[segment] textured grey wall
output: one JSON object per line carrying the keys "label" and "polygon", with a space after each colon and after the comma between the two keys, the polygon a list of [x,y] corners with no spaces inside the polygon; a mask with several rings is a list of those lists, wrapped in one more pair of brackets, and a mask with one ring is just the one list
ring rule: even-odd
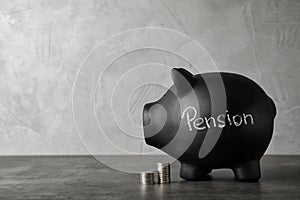
{"label": "textured grey wall", "polygon": [[[76,73],[80,64],[86,57],[91,49],[111,35],[133,28],[150,26],[170,28],[180,31],[193,37],[205,47],[217,64],[220,70],[237,72],[249,76],[260,84],[275,101],[278,109],[274,135],[267,153],[274,154],[300,154],[300,94],[299,90],[300,60],[300,0],[265,0],[261,1],[229,0],[225,1],[213,0],[189,0],[185,1],[157,0],[84,0],[80,1],[70,0],[23,0],[0,0],[0,145],[0,155],[17,154],[83,154],[87,153],[79,138],[74,126],[71,105],[72,87]],[[87,136],[84,140],[95,141],[89,145],[100,146],[99,153],[121,153],[107,144]],[[162,88],[153,88],[152,93],[161,96]],[[113,73],[105,77],[107,86],[113,77]],[[81,122],[83,126],[91,127],[88,119]],[[135,109],[136,117],[140,114],[140,109]],[[118,40],[116,46],[125,41]],[[86,82],[89,82],[90,77],[86,77]]]}

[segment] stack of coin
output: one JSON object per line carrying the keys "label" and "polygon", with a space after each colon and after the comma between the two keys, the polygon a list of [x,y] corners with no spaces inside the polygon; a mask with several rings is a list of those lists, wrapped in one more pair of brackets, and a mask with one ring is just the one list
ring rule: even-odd
{"label": "stack of coin", "polygon": [[170,165],[169,163],[157,163],[158,180],[158,183],[161,184],[169,183],[171,182]]}
{"label": "stack of coin", "polygon": [[153,185],[155,183],[154,172],[141,172],[140,175],[140,183],[144,185]]}

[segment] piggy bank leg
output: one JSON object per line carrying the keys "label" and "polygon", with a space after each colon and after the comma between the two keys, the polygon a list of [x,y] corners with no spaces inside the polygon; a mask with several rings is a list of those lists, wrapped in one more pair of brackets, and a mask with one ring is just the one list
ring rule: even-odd
{"label": "piggy bank leg", "polygon": [[180,177],[184,179],[192,181],[203,180],[207,179],[207,175],[213,170],[209,169],[204,169],[196,165],[184,163],[181,163],[180,173]]}
{"label": "piggy bank leg", "polygon": [[233,168],[233,171],[235,175],[235,178],[240,181],[247,181],[249,182],[258,181],[260,178],[261,177],[259,160],[250,160],[252,161],[247,161],[238,165]]}

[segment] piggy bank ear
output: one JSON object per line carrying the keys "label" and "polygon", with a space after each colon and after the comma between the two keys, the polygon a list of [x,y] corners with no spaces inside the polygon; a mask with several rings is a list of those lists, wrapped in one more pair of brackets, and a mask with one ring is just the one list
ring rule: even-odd
{"label": "piggy bank ear", "polygon": [[171,72],[172,77],[175,87],[177,91],[177,95],[180,96],[184,95],[187,92],[192,89],[193,86],[195,85],[196,81],[192,74],[188,71],[182,68],[173,68]]}

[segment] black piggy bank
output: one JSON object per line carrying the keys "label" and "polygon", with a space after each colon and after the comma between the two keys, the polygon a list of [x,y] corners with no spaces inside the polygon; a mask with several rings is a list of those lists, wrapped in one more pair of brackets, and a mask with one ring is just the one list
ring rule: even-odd
{"label": "black piggy bank", "polygon": [[181,178],[188,180],[202,180],[207,178],[212,169],[228,168],[233,170],[236,179],[240,181],[255,181],[259,180],[261,176],[260,169],[260,160],[269,145],[272,136],[274,123],[274,118],[276,114],[276,108],[274,103],[258,84],[248,78],[238,74],[230,73],[216,72],[194,75],[182,68],[173,68],[171,73],[174,84],[164,95],[162,98],[154,102],[146,104],[143,111],[143,125],[145,141],[147,144],[160,149],[178,160],[181,165],[180,174]]}

